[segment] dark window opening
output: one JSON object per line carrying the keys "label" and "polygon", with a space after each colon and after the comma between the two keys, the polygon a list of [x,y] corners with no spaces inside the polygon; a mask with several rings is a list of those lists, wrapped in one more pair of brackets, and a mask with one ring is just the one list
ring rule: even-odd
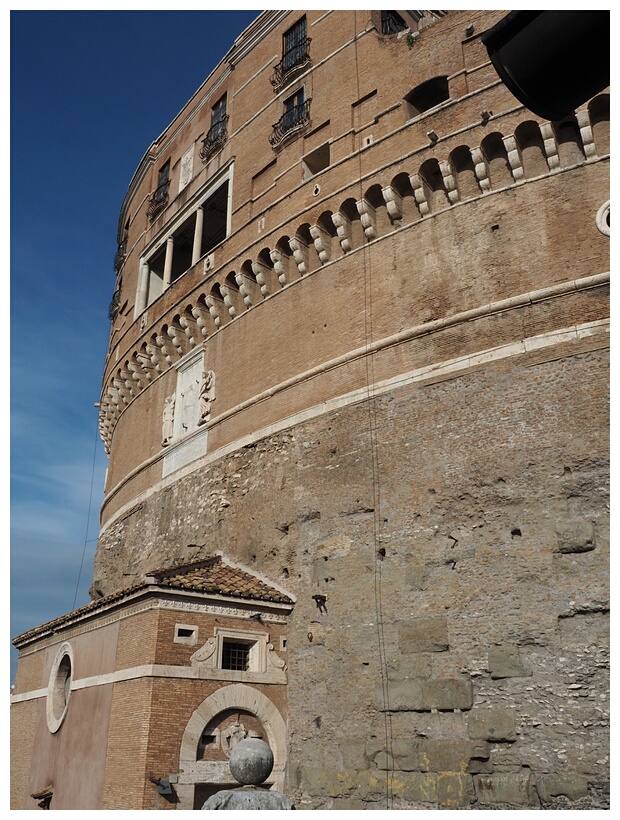
{"label": "dark window opening", "polygon": [[168,201],[168,197],[170,182],[170,159],[159,169],[158,182],[157,187],[151,198],[150,204],[148,210],[148,214],[151,219],[155,218],[164,208]]}
{"label": "dark window opening", "polygon": [[[208,253],[226,238],[228,227],[228,198],[229,184],[228,179],[208,198],[202,203],[203,215],[203,222],[196,261]],[[194,245],[196,222],[196,214],[194,211],[172,235],[172,254],[170,270],[170,284],[180,278],[194,263]],[[147,304],[152,303],[164,290],[166,255],[168,242],[164,243],[148,261],[149,272],[148,295]]]}
{"label": "dark window opening", "polygon": [[179,627],[177,631],[177,636],[180,637],[192,637],[194,634],[194,629],[190,628],[185,628]]}
{"label": "dark window opening", "polygon": [[282,60],[275,66],[274,73],[270,80],[276,91],[280,90],[287,79],[291,79],[298,74],[304,67],[310,63],[309,48],[311,40],[306,34],[306,20],[305,15],[283,34],[283,53]]}
{"label": "dark window opening", "polygon": [[273,132],[270,137],[270,141],[273,147],[279,145],[287,134],[291,132],[299,129],[310,122],[310,105],[311,99],[305,99],[305,92],[303,87],[283,101],[283,114],[279,121],[273,127]]}
{"label": "dark window opening", "polygon": [[211,126],[203,143],[200,153],[201,158],[206,162],[213,154],[225,144],[228,138],[227,123],[229,118],[226,112],[227,104],[227,98],[225,93],[212,108],[211,119]]}
{"label": "dark window opening", "polygon": [[405,96],[405,101],[408,107],[408,116],[412,117],[422,113],[432,108],[449,99],[449,93],[448,80],[447,76],[443,75],[432,78],[419,85]]}
{"label": "dark window opening", "polygon": [[282,62],[284,71],[287,71],[297,65],[304,59],[305,55],[306,27],[306,18],[304,16],[292,27],[284,34],[283,41],[283,57]]}
{"label": "dark window opening", "polygon": [[408,27],[402,17],[395,11],[381,11],[381,24],[382,34],[387,35],[392,35],[404,30]]}
{"label": "dark window opening", "polygon": [[250,653],[251,644],[242,643],[224,640],[222,648],[222,669],[241,671],[248,671],[249,667]]}

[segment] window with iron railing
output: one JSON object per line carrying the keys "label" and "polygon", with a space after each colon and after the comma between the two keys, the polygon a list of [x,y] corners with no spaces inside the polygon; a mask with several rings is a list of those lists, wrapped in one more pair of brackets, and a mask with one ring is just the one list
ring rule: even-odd
{"label": "window with iron railing", "polygon": [[272,146],[275,147],[282,143],[286,136],[302,128],[310,122],[310,107],[311,99],[304,100],[304,89],[302,88],[296,92],[284,101],[283,106],[284,111],[282,116],[278,122],[273,125],[273,132],[269,139]]}
{"label": "window with iron railing", "polygon": [[306,18],[303,17],[283,35],[283,53],[282,60],[275,66],[273,75],[270,80],[276,91],[280,89],[287,80],[298,74],[300,70],[310,63],[309,47],[312,39],[306,36]]}
{"label": "window with iron railing", "polygon": [[226,111],[227,100],[225,94],[216,104],[212,109],[211,126],[203,142],[200,152],[201,159],[206,162],[211,156],[225,144],[228,138],[227,125],[229,117]]}
{"label": "window with iron railing", "polygon": [[161,168],[159,172],[158,185],[151,198],[148,210],[149,217],[153,219],[164,209],[168,201],[168,195],[170,184],[170,159]]}

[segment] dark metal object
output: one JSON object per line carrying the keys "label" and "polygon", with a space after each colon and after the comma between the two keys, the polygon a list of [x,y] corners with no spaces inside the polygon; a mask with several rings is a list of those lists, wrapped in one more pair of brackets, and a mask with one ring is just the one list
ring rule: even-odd
{"label": "dark metal object", "polygon": [[292,107],[284,113],[278,122],[273,125],[273,132],[269,139],[272,146],[276,147],[281,144],[285,137],[305,126],[310,122],[310,107],[311,99],[304,100],[304,102]]}
{"label": "dark metal object", "polygon": [[610,35],[610,12],[604,11],[513,11],[481,36],[495,69],[512,94],[529,109],[539,116],[552,121],[557,121],[573,113],[577,107],[608,86],[610,81],[609,39]]}
{"label": "dark metal object", "polygon": [[311,63],[309,49],[311,38],[307,37],[300,42],[296,43],[284,53],[282,60],[274,67],[274,73],[270,79],[272,85],[276,91],[280,90],[288,79],[290,79]]}

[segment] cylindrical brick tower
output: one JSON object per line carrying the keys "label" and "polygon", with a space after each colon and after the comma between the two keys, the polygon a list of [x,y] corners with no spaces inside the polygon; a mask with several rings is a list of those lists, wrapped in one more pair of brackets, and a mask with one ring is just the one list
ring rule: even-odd
{"label": "cylindrical brick tower", "polygon": [[111,333],[101,395],[100,428],[109,459],[92,591],[94,602],[138,583],[154,570],[205,561],[218,553],[284,589],[294,603],[279,650],[286,646],[286,790],[301,808],[600,808],[607,763],[605,648],[608,605],[607,393],[609,249],[609,99],[603,92],[559,123],[544,121],[520,104],[499,80],[479,36],[505,13],[341,11],[263,11],[146,153],[131,182],[120,212]]}

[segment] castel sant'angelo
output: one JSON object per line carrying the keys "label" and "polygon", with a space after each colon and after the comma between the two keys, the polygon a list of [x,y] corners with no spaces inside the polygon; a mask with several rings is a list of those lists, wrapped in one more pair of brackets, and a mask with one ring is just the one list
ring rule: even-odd
{"label": "castel sant'angelo", "polygon": [[608,477],[609,96],[605,89],[556,121],[536,115],[510,93],[493,66],[482,38],[507,12],[357,11],[265,11],[236,39],[226,56],[146,152],[131,181],[120,213],[110,339],[100,403],[100,430],[109,458],[90,604],[15,638],[20,658],[13,703],[12,807],[26,809],[192,809],[232,782],[227,757],[239,738],[261,735],[273,749],[275,765],[267,784],[288,794],[299,809],[602,809],[608,792]]}

